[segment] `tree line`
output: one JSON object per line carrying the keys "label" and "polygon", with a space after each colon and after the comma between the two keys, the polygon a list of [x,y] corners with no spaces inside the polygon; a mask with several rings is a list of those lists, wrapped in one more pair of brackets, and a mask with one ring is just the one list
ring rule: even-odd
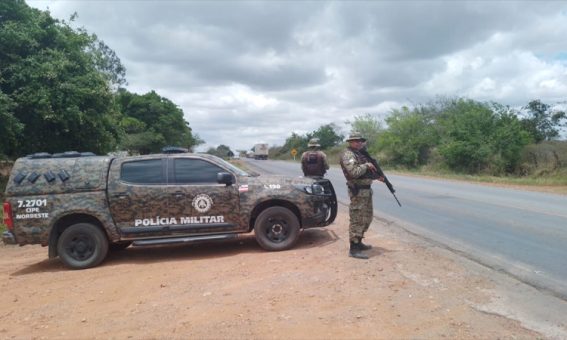
{"label": "tree line", "polygon": [[[392,109],[383,121],[373,114],[362,114],[347,122],[351,130],[361,132],[367,139],[367,147],[370,153],[377,156],[385,165],[410,169],[427,167],[438,170],[443,169],[461,173],[498,175],[517,174],[525,174],[530,171],[522,162],[528,155],[532,164],[547,162],[546,158],[551,158],[555,168],[567,165],[567,143],[552,143],[560,137],[560,130],[567,125],[566,111],[557,109],[538,100],[533,100],[520,110],[492,102],[488,103],[465,98],[440,98],[431,103]],[[286,140],[283,146],[272,147],[272,153],[277,157],[287,156],[292,148],[301,152],[307,149],[307,141],[314,136],[320,138],[322,148],[336,152],[344,137],[335,124],[327,124],[312,132],[302,135],[293,132]]]}
{"label": "tree line", "polygon": [[[90,151],[100,154],[121,150],[142,154],[157,152],[165,145],[181,146],[190,149],[204,142],[192,130],[182,111],[175,103],[153,91],[145,94],[130,93],[121,86],[126,85],[126,71],[115,52],[96,36],[81,28],[75,29],[70,26],[74,16],[67,22],[52,18],[49,12],[32,9],[22,0],[0,0],[0,158],[14,159],[33,152]],[[465,98],[442,98],[430,103],[393,109],[383,121],[369,113],[356,116],[349,124],[352,130],[361,131],[368,140],[369,151],[387,165],[408,168],[432,167],[467,173],[510,174],[527,172],[521,160],[528,155],[536,165],[548,162],[561,165],[567,163],[567,145],[552,142],[560,137],[559,130],[567,124],[566,111],[534,99],[519,111],[497,103],[487,103]],[[271,147],[270,156],[288,157],[293,148],[301,155],[311,138],[318,138],[323,150],[341,149],[345,135],[332,122],[303,135],[292,132],[282,146]],[[225,157],[233,153],[227,145],[222,145],[207,152]]]}
{"label": "tree line", "polygon": [[142,154],[159,151],[165,145],[175,145],[190,148],[203,142],[191,129],[181,109],[168,99],[152,91],[146,94],[131,93],[120,87],[126,84],[126,71],[117,55],[102,41],[82,28],[73,29],[68,22],[53,19],[48,12],[31,8],[22,0],[6,0],[0,3],[0,158],[13,159],[33,152],[90,151],[100,154],[121,150]]}
{"label": "tree line", "polygon": [[294,132],[287,138],[282,146],[275,146],[270,149],[270,153],[279,158],[288,156],[292,150],[296,150],[300,156],[302,152],[307,151],[307,143],[313,138],[318,138],[321,149],[326,150],[341,144],[345,137],[343,133],[340,132],[340,128],[334,123],[330,123],[321,126],[317,129],[311,132],[301,135],[295,132]]}

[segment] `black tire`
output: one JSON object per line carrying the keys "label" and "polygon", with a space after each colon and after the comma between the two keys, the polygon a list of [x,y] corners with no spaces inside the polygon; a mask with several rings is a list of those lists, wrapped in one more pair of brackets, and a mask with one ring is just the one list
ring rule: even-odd
{"label": "black tire", "polygon": [[121,241],[123,242],[113,243],[109,244],[109,250],[112,251],[120,251],[124,250],[130,246],[133,242],[131,241]]}
{"label": "black tire", "polygon": [[300,225],[297,217],[293,212],[286,208],[282,207],[270,207],[260,213],[255,222],[254,228],[256,240],[262,248],[271,251],[276,251],[285,250],[293,247],[299,238],[300,230]]}
{"label": "black tire", "polygon": [[57,245],[58,254],[62,262],[68,267],[74,269],[83,269],[96,266],[102,262],[108,253],[109,246],[107,238],[103,231],[94,225],[87,223],[79,223],[66,228],[59,238]]}

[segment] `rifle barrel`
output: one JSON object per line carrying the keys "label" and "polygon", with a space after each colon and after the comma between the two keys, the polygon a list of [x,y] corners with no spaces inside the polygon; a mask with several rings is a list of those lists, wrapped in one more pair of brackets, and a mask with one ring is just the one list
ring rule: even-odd
{"label": "rifle barrel", "polygon": [[400,202],[395,194],[395,190],[394,190],[393,186],[384,173],[376,160],[372,157],[370,155],[366,149],[361,149],[360,151],[363,155],[367,157],[375,167],[378,175],[383,177],[384,179],[383,183],[384,182],[395,199],[400,207],[402,206]]}
{"label": "rifle barrel", "polygon": [[402,207],[401,203],[400,202],[395,194],[395,193],[392,192],[392,194],[400,207]]}

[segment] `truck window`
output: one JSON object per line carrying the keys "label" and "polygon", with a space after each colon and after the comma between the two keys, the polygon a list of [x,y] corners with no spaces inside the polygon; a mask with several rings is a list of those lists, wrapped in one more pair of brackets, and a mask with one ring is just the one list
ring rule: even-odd
{"label": "truck window", "polygon": [[143,160],[127,162],[123,163],[121,169],[121,180],[126,182],[140,184],[165,184],[163,173],[162,159],[152,159],[150,160]]}
{"label": "truck window", "polygon": [[173,182],[177,184],[209,183],[217,183],[217,174],[220,172],[227,172],[226,170],[206,161],[198,159],[174,159],[174,177]]}

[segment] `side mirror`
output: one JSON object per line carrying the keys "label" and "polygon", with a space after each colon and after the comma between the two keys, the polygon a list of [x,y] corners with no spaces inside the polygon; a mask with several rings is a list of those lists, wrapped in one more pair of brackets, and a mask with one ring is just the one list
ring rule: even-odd
{"label": "side mirror", "polygon": [[231,185],[235,182],[234,180],[234,176],[231,174],[227,172],[221,172],[217,174],[217,182],[221,184],[226,184],[224,185],[229,186]]}

